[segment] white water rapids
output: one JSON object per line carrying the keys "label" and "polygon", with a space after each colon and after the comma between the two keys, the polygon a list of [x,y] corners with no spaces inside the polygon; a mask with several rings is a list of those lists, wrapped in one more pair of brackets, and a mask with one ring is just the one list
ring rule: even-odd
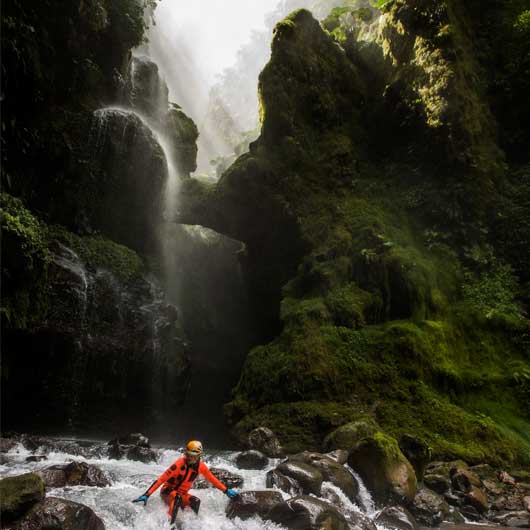
{"label": "white water rapids", "polygon": [[[169,529],[166,507],[160,498],[159,491],[152,495],[146,507],[139,503],[132,504],[132,500],[142,494],[162,472],[183,453],[176,450],[158,449],[158,462],[146,464],[128,460],[115,460],[97,456],[97,450],[93,450],[94,456],[83,457],[61,452],[47,453],[47,460],[40,462],[27,462],[26,458],[34,454],[44,454],[38,450],[32,453],[19,444],[3,456],[0,472],[0,478],[36,471],[52,465],[63,464],[71,460],[87,462],[103,470],[111,480],[112,485],[104,488],[80,486],[47,489],[46,495],[63,498],[84,504],[92,509],[104,522],[107,530],[152,530]],[[189,490],[201,499],[200,511],[198,515],[187,509],[179,512],[180,530],[282,530],[283,527],[257,517],[243,521],[238,518],[231,520],[224,515],[229,499],[216,488]],[[265,480],[267,471],[277,466],[280,460],[270,459],[267,468],[260,470],[243,470],[236,467],[234,462],[237,452],[212,452],[204,458],[208,466],[224,468],[243,477],[244,482],[240,490],[267,490]],[[347,509],[361,512],[360,508],[350,502],[342,492],[330,483],[324,483],[322,493],[332,492]],[[375,515],[371,498],[360,479],[356,476],[361,485],[359,497],[368,510],[363,512],[371,518]],[[291,497],[282,491],[285,499]]]}

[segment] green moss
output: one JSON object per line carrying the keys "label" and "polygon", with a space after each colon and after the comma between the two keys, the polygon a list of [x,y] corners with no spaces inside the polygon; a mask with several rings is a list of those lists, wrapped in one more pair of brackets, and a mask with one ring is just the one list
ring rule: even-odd
{"label": "green moss", "polygon": [[353,420],[359,417],[360,412],[358,408],[352,404],[307,400],[309,401],[276,404],[265,407],[260,410],[258,414],[246,417],[235,426],[235,434],[243,440],[245,436],[250,430],[260,425],[267,426],[277,434],[285,450],[290,453],[295,453],[307,450],[321,451],[322,431],[332,431],[345,421]]}
{"label": "green moss", "polygon": [[21,517],[30,507],[45,498],[45,485],[43,479],[38,475],[34,473],[26,473],[26,474],[0,479],[0,496],[2,500],[2,515],[7,521],[11,521]]}
{"label": "green moss", "polygon": [[27,210],[21,201],[3,192],[0,199],[1,209],[2,248],[2,297],[1,312],[10,327],[22,329],[43,318],[47,310],[46,300],[47,296],[46,289],[47,267],[49,259],[46,235],[46,226]]}
{"label": "green moss", "polygon": [[139,279],[145,272],[145,266],[142,259],[133,251],[129,248],[109,240],[101,236],[86,236],[82,237],[72,233],[62,227],[54,226],[48,229],[47,237],[51,240],[55,239],[69,247],[77,253],[82,261],[89,269],[96,270],[101,268],[111,272],[118,278],[125,283],[129,283]]}

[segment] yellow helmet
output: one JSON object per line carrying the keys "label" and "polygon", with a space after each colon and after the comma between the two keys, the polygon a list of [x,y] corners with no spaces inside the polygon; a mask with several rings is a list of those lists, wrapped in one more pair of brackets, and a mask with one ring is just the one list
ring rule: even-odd
{"label": "yellow helmet", "polygon": [[203,447],[201,442],[199,441],[194,440],[187,443],[186,448],[186,453],[190,455],[196,455],[200,456],[201,455],[203,451]]}

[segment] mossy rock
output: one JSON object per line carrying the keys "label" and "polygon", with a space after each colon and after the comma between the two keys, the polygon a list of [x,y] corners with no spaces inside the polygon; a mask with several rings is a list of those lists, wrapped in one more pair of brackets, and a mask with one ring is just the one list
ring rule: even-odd
{"label": "mossy rock", "polygon": [[325,451],[332,451],[338,449],[343,449],[350,451],[355,448],[358,443],[364,438],[373,435],[377,431],[377,427],[372,419],[368,419],[366,420],[360,420],[348,423],[340,427],[331,433],[324,439],[323,446]]}
{"label": "mossy rock", "polygon": [[1,308],[2,318],[6,320],[9,327],[23,329],[44,318],[47,310],[46,288],[47,268],[50,257],[47,245],[46,226],[26,208],[22,201],[3,192],[1,198],[2,264],[2,301]]}
{"label": "mossy rock", "polygon": [[34,505],[43,499],[45,495],[45,484],[41,477],[34,473],[28,473],[21,475],[12,477],[8,477],[0,480],[0,496],[2,500],[2,519],[8,522],[19,518],[23,515]]}
{"label": "mossy rock", "polygon": [[350,452],[348,463],[354,470],[358,472],[378,503],[384,503],[390,500],[399,503],[412,501],[417,491],[417,482],[415,473],[413,468],[400,450],[397,441],[393,438],[379,431],[372,435],[361,440],[354,450]]}

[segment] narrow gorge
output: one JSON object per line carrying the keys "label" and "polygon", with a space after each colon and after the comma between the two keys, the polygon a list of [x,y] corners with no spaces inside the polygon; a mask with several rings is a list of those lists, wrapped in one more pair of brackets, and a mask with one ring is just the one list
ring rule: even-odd
{"label": "narrow gorge", "polygon": [[[79,490],[81,500],[111,529],[160,527],[165,522],[134,507],[117,511],[132,483],[137,488],[188,439],[199,438],[211,452],[211,462],[234,474],[245,468],[235,450],[264,452],[263,465],[243,474],[240,504],[214,505],[201,519],[185,518],[184,529],[400,530],[469,522],[530,528],[530,18],[529,0],[307,0],[264,3],[259,9],[265,24],[249,31],[230,67],[205,80],[208,65],[197,62],[217,7],[195,7],[199,23],[186,22],[188,4],[170,5],[171,0],[77,0],[69,4],[13,0],[2,9],[2,283],[1,304],[2,480],[43,470],[40,455],[56,464],[73,459],[104,468],[113,500],[99,509],[96,490]],[[149,462],[111,452],[102,442],[141,432],[150,437],[155,449]],[[229,6],[214,31],[220,50],[236,37]],[[61,499],[76,501],[67,485],[53,486],[41,485]],[[254,24],[242,5],[240,24]],[[269,492],[248,499],[245,490]],[[306,515],[291,521],[288,510]]]}

